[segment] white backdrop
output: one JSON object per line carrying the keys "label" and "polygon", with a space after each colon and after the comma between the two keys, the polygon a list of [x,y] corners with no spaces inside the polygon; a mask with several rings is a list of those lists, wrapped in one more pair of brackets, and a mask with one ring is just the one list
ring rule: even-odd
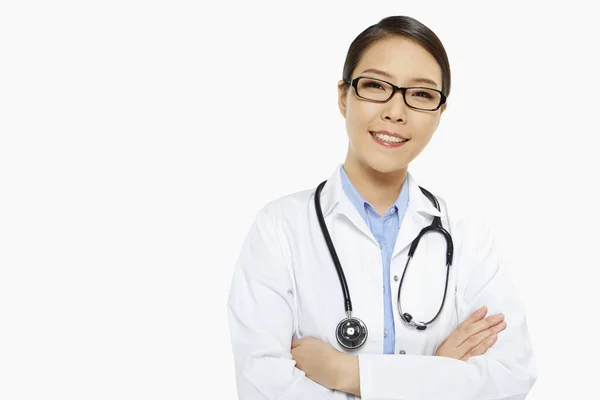
{"label": "white backdrop", "polygon": [[428,25],[443,41],[451,62],[452,86],[449,105],[430,144],[409,167],[422,185],[485,218],[494,228],[527,311],[530,332],[538,360],[539,378],[529,397],[534,400],[553,398],[592,398],[596,392],[598,309],[598,155],[599,69],[597,42],[600,31],[587,2],[437,2],[394,1],[378,2],[222,2],[203,5],[194,1],[96,1],[7,1],[0,4],[0,399],[235,399],[233,359],[226,316],[226,302],[232,271],[246,232],[260,207],[278,197],[317,186],[344,159],[347,142],[344,123],[336,105],[336,86],[349,44],[363,29],[389,15],[409,15]]}

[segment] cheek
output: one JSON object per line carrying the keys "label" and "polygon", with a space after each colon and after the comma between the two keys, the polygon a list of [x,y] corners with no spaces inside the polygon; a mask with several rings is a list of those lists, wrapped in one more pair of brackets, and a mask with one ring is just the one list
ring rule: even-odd
{"label": "cheek", "polygon": [[374,119],[378,118],[380,111],[377,104],[365,102],[350,101],[348,104],[346,118],[346,125],[350,134],[355,134],[359,132],[365,133]]}
{"label": "cheek", "polygon": [[437,126],[438,118],[437,114],[432,114],[418,113],[411,118],[409,117],[408,124],[412,131],[413,131],[413,135],[423,139],[427,141],[431,138]]}

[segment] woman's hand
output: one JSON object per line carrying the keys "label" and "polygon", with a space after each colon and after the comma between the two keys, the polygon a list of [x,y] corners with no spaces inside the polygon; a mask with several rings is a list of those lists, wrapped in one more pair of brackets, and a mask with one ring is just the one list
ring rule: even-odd
{"label": "woman's hand", "polygon": [[456,328],[456,329],[436,351],[435,356],[442,356],[457,359],[466,362],[470,357],[482,355],[496,342],[498,333],[505,329],[506,325],[503,314],[496,314],[483,319],[488,309],[484,306],[472,314]]}
{"label": "woman's hand", "polygon": [[308,378],[330,389],[337,389],[340,382],[341,369],[343,368],[346,354],[339,351],[330,344],[321,340],[312,337],[308,337],[303,339],[293,339],[291,352],[294,360],[296,361],[296,367],[304,372]]}

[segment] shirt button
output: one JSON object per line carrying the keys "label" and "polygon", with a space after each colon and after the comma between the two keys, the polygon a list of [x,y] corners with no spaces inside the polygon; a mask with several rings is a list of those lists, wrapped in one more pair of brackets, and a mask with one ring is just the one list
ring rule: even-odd
{"label": "shirt button", "polygon": [[399,354],[404,355],[407,353],[403,350],[401,350],[400,349]]}
{"label": "shirt button", "polygon": [[383,242],[379,242],[379,245],[382,250],[384,247],[384,243]]}
{"label": "shirt button", "polygon": [[399,278],[396,274],[393,279],[395,280],[393,281],[398,281],[399,279]]}
{"label": "shirt button", "polygon": [[395,210],[395,208],[393,208],[390,210],[390,214],[394,214]]}
{"label": "shirt button", "polygon": [[386,330],[384,330],[384,337],[387,337],[388,335],[388,331]]}

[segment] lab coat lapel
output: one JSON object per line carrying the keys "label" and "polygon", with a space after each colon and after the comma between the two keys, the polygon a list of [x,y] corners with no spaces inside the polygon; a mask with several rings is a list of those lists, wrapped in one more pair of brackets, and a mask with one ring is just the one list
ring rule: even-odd
{"label": "lab coat lapel", "polygon": [[425,217],[418,213],[409,204],[400,227],[392,256],[394,258],[417,237],[419,233],[427,224],[427,220]]}
{"label": "lab coat lapel", "polygon": [[437,210],[429,200],[422,192],[419,186],[411,174],[407,172],[409,199],[407,208],[400,226],[392,257],[393,258],[407,247],[417,237],[421,230],[432,222],[434,216],[441,216],[441,212]]}
{"label": "lab coat lapel", "polygon": [[328,179],[326,184],[321,193],[321,201],[323,214],[325,219],[332,212],[339,214],[346,218],[361,232],[376,244],[378,244],[367,224],[343,191],[340,174],[343,164],[339,164],[335,170]]}

